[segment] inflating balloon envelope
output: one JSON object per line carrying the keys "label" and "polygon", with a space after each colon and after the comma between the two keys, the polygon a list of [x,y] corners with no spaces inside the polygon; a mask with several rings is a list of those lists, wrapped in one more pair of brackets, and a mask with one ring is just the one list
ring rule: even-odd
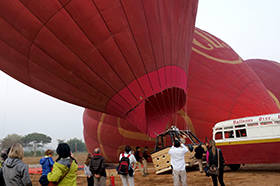
{"label": "inflating balloon envelope", "polygon": [[153,136],[162,131],[170,117],[186,104],[188,68],[198,0],[180,0],[176,1],[164,0],[71,0],[59,1],[55,0],[41,1],[32,0],[14,1],[8,1],[0,0],[0,68],[6,73],[25,84],[54,97],[87,108],[127,119],[144,133]]}
{"label": "inflating balloon envelope", "polygon": [[[239,56],[235,51],[222,40],[207,32],[197,28],[195,30],[194,39],[188,75],[188,92],[185,106],[176,113],[172,115],[171,119],[164,125],[167,129],[174,125],[183,130],[187,128],[204,143],[206,139],[212,139],[213,126],[218,122],[231,119],[263,114],[279,112],[279,108],[271,95],[267,89],[269,86],[264,86],[267,82],[270,86],[274,81],[270,80],[274,75],[277,81],[277,66],[271,65],[267,65],[275,69],[275,74],[271,68],[265,77],[259,78],[255,73]],[[125,144],[130,144],[133,149],[137,146],[148,146],[151,151],[155,148],[155,139],[147,136],[137,128],[133,128],[129,121],[110,115],[86,109],[84,113],[84,138],[89,150],[93,149],[97,146],[101,147],[103,153],[108,157],[108,161],[118,161],[119,154]],[[272,85],[276,88],[269,90],[274,93],[277,89],[277,84]],[[260,81],[266,78],[272,83],[269,84],[266,80]],[[256,62],[256,66],[263,67]],[[162,130],[158,133],[166,131]]]}

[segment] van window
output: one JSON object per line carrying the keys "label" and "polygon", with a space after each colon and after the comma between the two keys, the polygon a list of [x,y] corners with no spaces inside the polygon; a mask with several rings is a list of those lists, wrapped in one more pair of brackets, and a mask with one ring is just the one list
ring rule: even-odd
{"label": "van window", "polygon": [[[247,125],[249,127],[258,126],[258,123],[251,123]],[[280,122],[280,121],[279,120],[279,122]]]}
{"label": "van window", "polygon": [[245,127],[245,124],[241,125],[235,125],[235,128],[238,128]]}
{"label": "van window", "polygon": [[236,130],[236,135],[237,139],[239,137],[246,137],[247,136],[246,129],[242,129],[240,130]]}
{"label": "van window", "polygon": [[215,133],[215,140],[223,139],[222,138],[222,132],[219,132]]}
{"label": "van window", "polygon": [[233,131],[233,130],[229,131],[225,131],[224,133],[225,135],[225,139],[232,138],[234,138]]}
{"label": "van window", "polygon": [[228,126],[224,127],[224,129],[232,129],[234,127],[232,126]]}
{"label": "van window", "polygon": [[262,122],[259,124],[264,125],[269,125],[273,123],[269,121],[270,122]]}

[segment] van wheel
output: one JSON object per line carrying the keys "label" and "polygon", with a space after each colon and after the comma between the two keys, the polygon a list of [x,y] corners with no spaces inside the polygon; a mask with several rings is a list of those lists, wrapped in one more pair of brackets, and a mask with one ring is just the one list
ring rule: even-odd
{"label": "van wheel", "polygon": [[240,164],[231,164],[230,166],[229,164],[230,169],[234,171],[238,170],[240,168]]}

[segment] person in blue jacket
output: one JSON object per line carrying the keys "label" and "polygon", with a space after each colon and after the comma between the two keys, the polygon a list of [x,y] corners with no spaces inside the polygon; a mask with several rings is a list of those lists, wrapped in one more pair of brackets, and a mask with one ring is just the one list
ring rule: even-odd
{"label": "person in blue jacket", "polygon": [[48,185],[47,174],[52,171],[52,168],[54,164],[54,162],[52,158],[53,152],[52,150],[48,149],[47,151],[46,149],[45,156],[42,158],[41,158],[39,162],[42,166],[42,175],[39,180],[39,182],[40,182],[42,186]]}

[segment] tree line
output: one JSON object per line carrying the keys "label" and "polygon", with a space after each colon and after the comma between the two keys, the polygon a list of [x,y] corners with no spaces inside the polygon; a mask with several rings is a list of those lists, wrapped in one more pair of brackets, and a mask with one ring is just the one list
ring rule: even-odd
{"label": "tree line", "polygon": [[[0,143],[1,149],[8,149],[12,144],[16,143],[20,143],[24,147],[26,147],[33,148],[34,156],[36,156],[37,150],[37,148],[42,147],[52,142],[52,138],[51,137],[41,133],[34,132],[23,136],[13,133],[15,134],[9,134],[4,138],[0,140]],[[61,143],[66,143],[69,145],[72,152],[86,152],[87,150],[85,143],[80,139],[74,138],[67,141],[59,139],[57,140],[59,145],[60,142]]]}

